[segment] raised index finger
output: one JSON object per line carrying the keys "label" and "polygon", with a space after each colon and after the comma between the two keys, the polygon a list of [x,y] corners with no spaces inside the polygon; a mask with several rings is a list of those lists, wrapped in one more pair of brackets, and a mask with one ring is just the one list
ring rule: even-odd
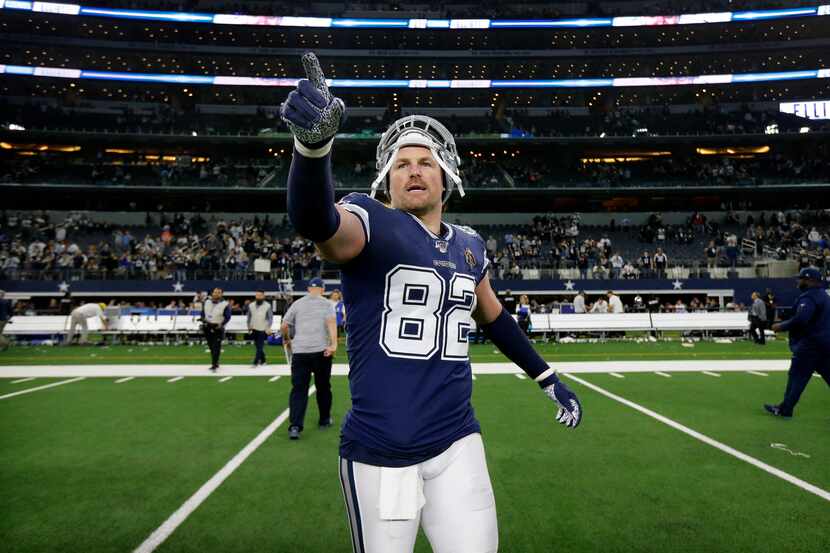
{"label": "raised index finger", "polygon": [[319,61],[315,54],[311,52],[307,52],[302,57],[302,64],[303,64],[307,79],[326,97],[326,100],[330,100],[330,93]]}

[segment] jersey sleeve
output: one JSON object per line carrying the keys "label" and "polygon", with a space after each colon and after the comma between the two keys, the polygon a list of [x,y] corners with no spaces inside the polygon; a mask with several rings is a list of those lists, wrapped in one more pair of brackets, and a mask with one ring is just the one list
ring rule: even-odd
{"label": "jersey sleeve", "polygon": [[367,245],[370,241],[371,235],[371,226],[373,219],[377,218],[372,216],[380,209],[384,209],[383,204],[364,193],[359,193],[353,192],[343,197],[338,204],[351,213],[357,216],[360,221],[364,231]]}
{"label": "jersey sleeve", "polygon": [[486,276],[490,261],[487,255],[487,249],[485,240],[471,227],[463,225],[454,225],[458,231],[463,233],[469,236],[471,241],[474,245],[473,250],[474,257],[481,260],[480,268],[476,276],[476,284],[479,284],[484,277]]}

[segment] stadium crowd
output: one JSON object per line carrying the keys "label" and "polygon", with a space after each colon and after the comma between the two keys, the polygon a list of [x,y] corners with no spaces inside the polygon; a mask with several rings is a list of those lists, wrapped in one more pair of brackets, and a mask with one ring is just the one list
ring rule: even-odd
{"label": "stadium crowd", "polygon": [[[95,222],[82,214],[72,214],[62,221],[51,221],[48,213],[4,213],[0,214],[0,279],[47,279],[68,281],[83,279],[169,279],[173,281],[208,279],[308,279],[326,268],[311,242],[294,234],[286,217],[274,222],[267,216],[250,220],[220,220],[199,215],[150,216],[142,228]],[[729,210],[722,225],[699,213],[691,213],[683,224],[667,224],[660,213],[652,214],[643,225],[634,225],[628,218],[610,219],[606,226],[583,226],[579,216],[536,216],[529,225],[478,227],[486,242],[494,279],[527,279],[526,269],[550,270],[575,269],[579,278],[603,279],[668,278],[674,266],[722,267],[731,268],[748,264],[750,258],[796,259],[801,266],[816,266],[830,274],[830,214],[824,211],[795,210],[749,215]]]}
{"label": "stadium crowd", "polygon": [[303,280],[320,273],[322,262],[312,243],[297,236],[289,239],[286,226],[272,223],[268,216],[247,221],[207,221],[199,215],[192,216],[178,215],[166,222],[163,215],[160,226],[132,229],[109,224],[94,223],[82,216],[70,217],[65,221],[52,224],[47,213],[36,215],[3,215],[0,221],[0,279],[41,278],[67,281],[85,279],[169,279],[177,281],[205,279],[282,279]]}

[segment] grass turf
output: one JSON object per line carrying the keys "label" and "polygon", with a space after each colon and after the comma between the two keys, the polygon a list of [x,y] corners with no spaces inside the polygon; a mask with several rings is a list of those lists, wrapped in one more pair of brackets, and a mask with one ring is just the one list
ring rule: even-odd
{"label": "grass turf", "polygon": [[[697,342],[692,348],[684,347],[677,341],[664,341],[653,343],[645,343],[614,341],[599,343],[554,344],[539,343],[534,346],[546,360],[567,362],[590,361],[661,360],[700,360],[785,359],[790,356],[785,340],[770,341],[767,346],[761,347],[747,341],[724,344],[709,342]],[[80,346],[64,347],[42,346],[24,346],[14,347],[0,354],[0,365],[111,364],[200,364],[209,365],[209,356],[204,345],[180,345],[158,346],[136,345],[117,345],[113,346]],[[249,345],[226,344],[221,359],[222,364],[248,364],[253,360],[254,347]],[[506,358],[491,345],[470,345],[470,357],[472,362],[507,362]],[[267,347],[266,354],[270,363],[284,364],[284,355],[281,347]],[[347,363],[346,347],[341,344],[335,359],[335,363]]]}
{"label": "grass turf", "polygon": [[[475,383],[473,400],[482,428],[498,506],[501,552],[534,552],[565,548],[574,552],[730,551],[824,553],[830,549],[830,503],[573,382],[584,404],[586,420],[572,433],[552,422],[552,407],[532,384],[509,375],[479,375]],[[172,384],[161,378],[139,378],[116,386],[113,379],[92,379],[0,401],[0,438],[1,534],[14,551],[131,551],[286,406],[289,381],[246,376],[220,384],[213,378],[187,378]],[[300,442],[289,442],[283,425],[159,547],[158,552],[349,552],[350,544],[336,469],[337,430],[322,431],[309,424]],[[786,376],[776,372],[767,377],[724,373],[720,379],[698,373],[674,374],[670,379],[647,373],[618,379],[602,374],[580,375],[584,379],[641,404],[823,488],[830,487],[826,433],[830,420],[830,397],[823,382],[814,378],[791,422],[762,415],[760,404],[781,397]],[[335,418],[340,421],[349,404],[346,378],[334,376]],[[812,455],[808,460],[768,447],[775,441]],[[317,420],[312,398],[306,423]],[[430,551],[422,535],[415,551]]]}

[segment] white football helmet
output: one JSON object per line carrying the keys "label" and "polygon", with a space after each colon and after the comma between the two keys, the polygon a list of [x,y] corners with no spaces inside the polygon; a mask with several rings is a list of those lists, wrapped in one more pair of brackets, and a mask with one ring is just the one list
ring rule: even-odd
{"label": "white football helmet", "polygon": [[447,201],[454,187],[457,187],[461,196],[465,196],[458,168],[461,163],[453,136],[446,127],[431,117],[420,115],[410,115],[397,120],[384,132],[377,147],[376,160],[377,177],[372,184],[370,196],[374,198],[377,191],[381,187],[388,192],[388,184],[387,175],[398,152],[404,146],[422,146],[430,149],[434,158],[443,171],[444,177],[444,187],[443,204]]}

